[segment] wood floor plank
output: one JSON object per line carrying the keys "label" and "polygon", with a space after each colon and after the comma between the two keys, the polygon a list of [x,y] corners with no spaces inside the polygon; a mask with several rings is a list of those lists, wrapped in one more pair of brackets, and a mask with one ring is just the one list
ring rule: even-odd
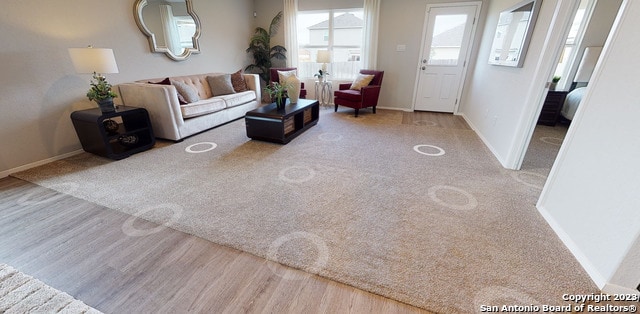
{"label": "wood floor plank", "polygon": [[158,232],[142,236],[133,236],[123,231],[123,226],[132,216],[14,178],[0,178],[0,261],[31,275],[55,288],[68,293],[93,307],[106,313],[182,313],[186,312],[221,313],[364,313],[378,312],[399,313],[429,313],[420,309],[339,283],[278,264],[241,251],[218,245],[197,237],[168,228],[157,228],[157,224],[135,219],[133,226],[140,229],[152,229]]}

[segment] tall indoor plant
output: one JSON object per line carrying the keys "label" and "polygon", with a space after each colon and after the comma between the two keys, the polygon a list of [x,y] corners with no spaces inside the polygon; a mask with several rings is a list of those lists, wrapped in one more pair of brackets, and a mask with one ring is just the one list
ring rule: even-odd
{"label": "tall indoor plant", "polygon": [[270,39],[276,35],[283,17],[283,13],[281,10],[272,20],[268,30],[261,27],[257,27],[250,40],[249,46],[246,50],[247,53],[251,53],[253,58],[254,63],[247,66],[245,70],[258,74],[264,82],[269,82],[269,72],[272,65],[271,60],[274,58],[280,60],[286,60],[286,49],[280,45],[275,45],[271,47]]}

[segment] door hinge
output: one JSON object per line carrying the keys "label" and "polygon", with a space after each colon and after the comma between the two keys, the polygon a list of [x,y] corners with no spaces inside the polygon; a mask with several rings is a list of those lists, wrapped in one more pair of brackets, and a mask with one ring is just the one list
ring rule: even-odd
{"label": "door hinge", "polygon": [[456,97],[455,104],[456,106],[458,104],[458,100]]}
{"label": "door hinge", "polygon": [[466,67],[466,59],[463,63],[463,67]]}
{"label": "door hinge", "polygon": [[476,21],[476,20],[475,16],[472,23],[472,25],[475,25]]}

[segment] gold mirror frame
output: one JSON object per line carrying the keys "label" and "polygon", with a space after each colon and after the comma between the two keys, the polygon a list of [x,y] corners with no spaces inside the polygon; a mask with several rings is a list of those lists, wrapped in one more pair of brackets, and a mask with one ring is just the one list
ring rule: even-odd
{"label": "gold mirror frame", "polygon": [[[177,61],[182,61],[187,59],[191,54],[200,52],[199,43],[199,39],[201,31],[201,25],[198,17],[193,9],[192,0],[182,0],[186,5],[186,11],[193,20],[195,25],[195,31],[192,37],[192,47],[183,47],[181,53],[177,54],[172,51],[166,46],[158,45],[155,34],[150,30],[144,22],[143,14],[143,10],[150,2],[155,0],[136,0],[134,7],[134,16],[136,23],[141,31],[148,37],[151,52],[156,53],[163,53],[171,59]],[[177,1],[169,1],[166,3],[175,2]]]}

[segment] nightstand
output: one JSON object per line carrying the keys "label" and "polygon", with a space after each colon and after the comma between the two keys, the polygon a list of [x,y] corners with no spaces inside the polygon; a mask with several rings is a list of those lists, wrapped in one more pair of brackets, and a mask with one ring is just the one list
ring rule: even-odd
{"label": "nightstand", "polygon": [[91,153],[116,160],[122,159],[128,157],[133,154],[146,150],[154,146],[155,141],[147,109],[123,106],[118,106],[114,112],[104,113],[98,108],[77,111],[71,112],[71,118],[76,132],[84,150]]}
{"label": "nightstand", "polygon": [[569,91],[556,91],[550,90],[547,95],[537,123],[542,125],[555,126],[559,118],[562,107],[563,107],[564,101]]}

